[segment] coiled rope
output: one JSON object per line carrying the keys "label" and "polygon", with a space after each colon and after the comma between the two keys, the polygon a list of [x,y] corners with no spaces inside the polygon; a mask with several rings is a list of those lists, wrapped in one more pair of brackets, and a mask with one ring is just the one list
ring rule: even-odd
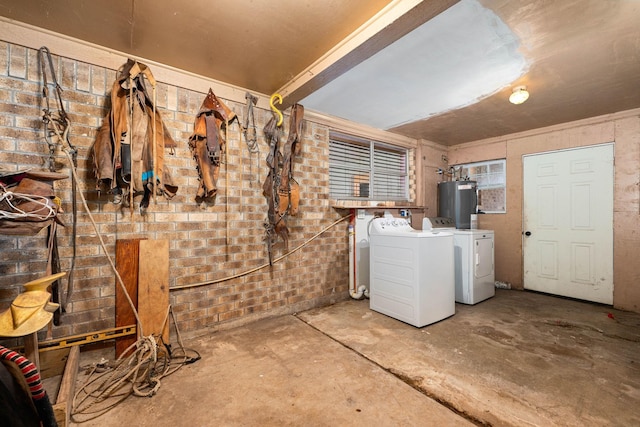
{"label": "coiled rope", "polygon": [[[14,220],[43,221],[55,217],[57,213],[57,209],[60,205],[60,199],[56,197],[53,200],[43,196],[13,192],[9,190],[4,186],[0,184],[0,203],[5,203],[11,210],[0,209],[0,219]],[[25,202],[31,202],[39,207],[28,212],[19,208],[19,205]]]}
{"label": "coiled rope", "polygon": [[[154,336],[150,335],[139,340],[124,351],[122,356],[111,364],[103,363],[94,364],[90,370],[88,379],[73,397],[72,408],[72,421],[80,423],[94,419],[104,414],[132,395],[140,397],[152,397],[159,389],[163,378],[175,372],[183,365],[193,363],[201,358],[195,350],[190,350],[196,356],[188,356],[176,324],[179,346],[176,351],[172,351],[170,346],[156,340]],[[173,311],[169,308],[168,312],[174,317]]]}

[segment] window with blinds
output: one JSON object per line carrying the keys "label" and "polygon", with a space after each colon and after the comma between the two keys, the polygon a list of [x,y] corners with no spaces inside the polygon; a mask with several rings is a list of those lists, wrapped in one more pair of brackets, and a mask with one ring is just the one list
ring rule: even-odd
{"label": "window with blinds", "polygon": [[407,149],[393,146],[374,141],[337,134],[330,134],[329,156],[330,198],[338,200],[358,200],[399,201],[408,200],[408,172]]}

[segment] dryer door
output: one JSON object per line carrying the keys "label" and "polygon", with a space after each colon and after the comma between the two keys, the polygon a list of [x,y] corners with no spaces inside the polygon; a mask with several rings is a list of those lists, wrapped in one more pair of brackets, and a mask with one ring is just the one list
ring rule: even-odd
{"label": "dryer door", "polygon": [[494,273],[494,262],[493,257],[494,253],[493,248],[493,239],[490,237],[479,237],[474,239],[474,257],[475,261],[474,270],[474,274],[475,278],[482,278],[490,275]]}

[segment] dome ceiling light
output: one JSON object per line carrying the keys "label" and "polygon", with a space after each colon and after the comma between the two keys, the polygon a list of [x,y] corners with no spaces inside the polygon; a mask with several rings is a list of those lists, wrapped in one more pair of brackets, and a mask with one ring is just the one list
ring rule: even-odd
{"label": "dome ceiling light", "polygon": [[512,103],[518,105],[524,103],[529,97],[529,93],[527,90],[526,86],[518,86],[514,88],[513,89],[513,93],[510,95],[509,100]]}

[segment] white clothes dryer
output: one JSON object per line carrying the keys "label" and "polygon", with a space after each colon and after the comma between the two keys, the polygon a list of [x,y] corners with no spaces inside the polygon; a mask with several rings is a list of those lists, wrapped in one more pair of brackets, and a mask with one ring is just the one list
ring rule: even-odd
{"label": "white clothes dryer", "polygon": [[494,247],[494,230],[465,230],[454,230],[455,276],[455,296],[456,302],[472,305],[485,300],[494,296],[495,292]]}
{"label": "white clothes dryer", "polygon": [[451,219],[438,217],[439,218],[424,218],[423,223],[423,230],[445,230],[453,233],[454,246],[455,280],[455,301],[461,303],[472,305],[493,297],[495,292],[494,230],[476,229],[456,229]]}

